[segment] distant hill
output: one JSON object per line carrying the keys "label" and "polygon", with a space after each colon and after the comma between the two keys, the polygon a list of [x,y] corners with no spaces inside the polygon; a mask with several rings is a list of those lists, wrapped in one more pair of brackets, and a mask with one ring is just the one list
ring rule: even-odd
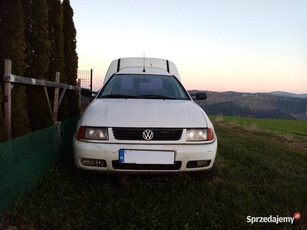
{"label": "distant hill", "polygon": [[307,98],[307,94],[296,94],[287,92],[279,91],[276,91],[269,93],[272,94],[276,96],[289,97],[303,98]]}
{"label": "distant hill", "polygon": [[[299,95],[283,92],[261,93],[243,93],[230,91],[226,92],[201,91],[207,93],[209,99],[202,101],[196,101],[206,112],[207,114],[212,115],[237,116],[244,117],[264,118],[279,119],[292,119],[307,120],[307,94],[304,98],[304,94]],[[189,93],[195,93],[200,91],[193,90]]]}

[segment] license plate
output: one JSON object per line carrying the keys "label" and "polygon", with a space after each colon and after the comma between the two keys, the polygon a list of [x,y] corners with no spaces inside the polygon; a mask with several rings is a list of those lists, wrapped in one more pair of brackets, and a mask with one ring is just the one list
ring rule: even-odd
{"label": "license plate", "polygon": [[173,151],[151,151],[131,150],[120,150],[119,153],[119,159],[120,163],[124,163],[143,164],[165,164],[169,165],[170,164],[174,164],[174,155],[175,155]]}

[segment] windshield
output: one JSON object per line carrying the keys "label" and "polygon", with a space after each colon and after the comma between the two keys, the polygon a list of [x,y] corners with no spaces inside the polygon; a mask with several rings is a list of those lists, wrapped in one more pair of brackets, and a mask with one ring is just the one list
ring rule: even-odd
{"label": "windshield", "polygon": [[174,76],[158,75],[152,75],[130,74],[117,74],[112,77],[106,84],[103,88],[98,98],[129,98],[166,99],[185,100],[189,100],[187,93],[179,82]]}

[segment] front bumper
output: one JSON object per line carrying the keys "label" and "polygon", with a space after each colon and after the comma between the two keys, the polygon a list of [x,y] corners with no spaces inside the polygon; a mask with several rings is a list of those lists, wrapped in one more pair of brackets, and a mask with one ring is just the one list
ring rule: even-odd
{"label": "front bumper", "polygon": [[[210,169],[213,165],[215,160],[217,149],[217,138],[214,142],[207,144],[160,144],[116,143],[99,143],[78,141],[74,137],[73,144],[75,165],[79,168],[89,170],[105,172],[128,172],[151,173],[188,172],[205,170]],[[172,165],[149,165],[127,164],[119,163],[119,153],[121,149],[149,151],[174,151],[175,163]],[[90,166],[85,165],[82,163],[84,159],[96,160],[101,163]],[[207,164],[199,166],[195,163],[199,161],[207,162]]]}

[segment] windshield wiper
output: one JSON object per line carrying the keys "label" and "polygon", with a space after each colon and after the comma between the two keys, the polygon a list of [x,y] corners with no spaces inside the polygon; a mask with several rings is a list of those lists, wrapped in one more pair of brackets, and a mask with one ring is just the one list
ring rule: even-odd
{"label": "windshield wiper", "polygon": [[108,95],[103,95],[99,97],[102,98],[127,98],[125,99],[130,98],[139,98],[139,97],[131,95],[117,94],[110,94]]}
{"label": "windshield wiper", "polygon": [[177,100],[177,98],[170,97],[161,95],[140,95],[140,98],[153,99],[164,99]]}

